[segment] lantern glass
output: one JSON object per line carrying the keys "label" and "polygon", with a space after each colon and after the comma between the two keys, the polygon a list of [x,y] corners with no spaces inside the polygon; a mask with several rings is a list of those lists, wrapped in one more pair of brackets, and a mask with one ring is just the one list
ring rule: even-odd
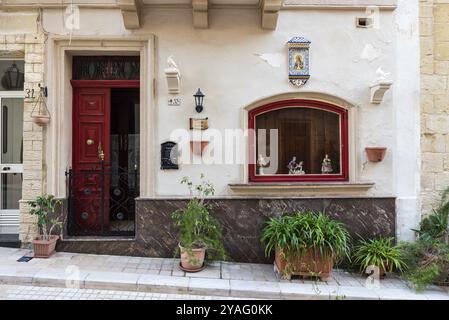
{"label": "lantern glass", "polygon": [[22,91],[24,88],[24,60],[0,60],[0,91]]}
{"label": "lantern glass", "polygon": [[200,87],[197,92],[196,92],[194,96],[195,100],[195,103],[197,112],[201,112],[203,109],[203,102],[205,95],[201,92]]}

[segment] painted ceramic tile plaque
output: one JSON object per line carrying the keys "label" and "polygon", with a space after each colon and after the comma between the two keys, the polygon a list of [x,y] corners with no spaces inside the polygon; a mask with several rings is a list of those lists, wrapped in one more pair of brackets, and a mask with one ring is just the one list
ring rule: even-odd
{"label": "painted ceramic tile plaque", "polygon": [[310,78],[309,69],[309,55],[310,41],[303,37],[293,37],[288,43],[288,56],[289,78],[290,83],[298,87],[299,87],[307,83],[308,79]]}

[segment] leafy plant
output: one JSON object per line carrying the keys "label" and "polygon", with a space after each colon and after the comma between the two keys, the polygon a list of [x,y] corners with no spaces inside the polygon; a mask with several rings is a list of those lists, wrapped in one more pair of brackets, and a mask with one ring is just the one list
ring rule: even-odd
{"label": "leafy plant", "polygon": [[362,272],[366,270],[370,266],[375,266],[383,270],[392,272],[395,269],[401,270],[406,268],[405,262],[403,261],[401,247],[393,245],[394,238],[381,238],[379,239],[361,240],[359,244],[354,249],[354,262],[359,265]]}
{"label": "leafy plant", "polygon": [[420,226],[420,230],[414,230],[417,234],[420,239],[428,241],[433,239],[439,241],[449,244],[449,198],[449,187],[443,193],[439,207],[435,210],[433,210],[433,213],[425,217],[421,222]]}
{"label": "leafy plant", "polygon": [[420,291],[424,290],[427,286],[433,283],[444,284],[449,284],[449,246],[446,244],[434,239],[421,239],[414,243],[406,243],[402,244],[402,249],[405,261],[409,267],[409,271],[405,274],[405,278],[409,280],[416,290]]}
{"label": "leafy plant", "polygon": [[448,242],[449,228],[448,218],[449,214],[449,187],[443,193],[439,207],[423,219],[420,225],[420,229],[415,231],[419,239],[414,243],[406,243],[402,244],[402,250],[409,269],[404,275],[418,291],[425,289],[427,286],[433,283],[449,285],[449,240]]}
{"label": "leafy plant", "polygon": [[304,255],[311,248],[318,250],[322,257],[330,253],[335,260],[344,256],[349,256],[349,241],[350,237],[344,225],[330,218],[322,212],[316,213],[309,211],[307,212],[299,212],[292,216],[285,216],[269,219],[262,233],[262,240],[265,244],[265,253],[268,257],[273,250],[277,249],[294,254]]}
{"label": "leafy plant", "polygon": [[36,200],[26,202],[31,206],[30,213],[32,215],[36,215],[38,219],[37,224],[43,240],[50,240],[53,231],[56,226],[60,226],[63,224],[56,218],[52,217],[54,213],[56,206],[61,205],[62,201],[57,199],[52,195],[44,195],[36,197]]}
{"label": "leafy plant", "polygon": [[434,239],[444,241],[447,245],[448,241],[448,214],[446,210],[443,210],[441,207],[436,210],[430,215],[425,217],[421,222],[420,226],[420,230],[414,230],[418,235],[419,238],[423,240],[430,240]]}
{"label": "leafy plant", "polygon": [[200,248],[207,248],[209,257],[211,251],[215,252],[214,259],[226,259],[226,254],[222,242],[222,230],[217,220],[209,214],[209,207],[205,202],[205,197],[214,194],[214,188],[212,184],[204,179],[204,175],[201,175],[201,183],[195,186],[190,179],[186,177],[182,179],[181,184],[186,184],[189,188],[191,195],[196,194],[189,202],[184,210],[179,210],[172,213],[172,218],[176,226],[179,230],[180,245],[186,250],[190,259],[195,259],[191,249]]}

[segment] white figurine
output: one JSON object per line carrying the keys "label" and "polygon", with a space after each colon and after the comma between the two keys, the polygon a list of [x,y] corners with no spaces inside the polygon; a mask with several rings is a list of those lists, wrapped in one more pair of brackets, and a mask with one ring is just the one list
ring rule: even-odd
{"label": "white figurine", "polygon": [[257,165],[259,169],[259,175],[264,175],[264,167],[266,167],[268,163],[268,162],[260,153],[258,156]]}
{"label": "white figurine", "polygon": [[332,172],[333,172],[332,163],[331,165],[331,160],[328,155],[329,154],[326,154],[324,159],[323,159],[321,171],[324,174],[328,174]]}
{"label": "white figurine", "polygon": [[167,59],[167,66],[168,68],[172,68],[178,70],[179,72],[179,69],[176,63],[173,58],[173,55],[170,55]]}

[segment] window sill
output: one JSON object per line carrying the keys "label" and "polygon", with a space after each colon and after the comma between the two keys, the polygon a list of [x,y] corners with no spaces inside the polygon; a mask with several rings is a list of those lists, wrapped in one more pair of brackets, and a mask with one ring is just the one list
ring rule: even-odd
{"label": "window sill", "polygon": [[281,183],[243,183],[229,184],[230,189],[237,194],[242,194],[253,195],[257,194],[262,195],[297,195],[312,195],[316,196],[329,195],[346,195],[350,194],[357,195],[365,192],[375,186],[374,182],[364,181],[366,182],[311,182],[291,183],[287,182]]}

